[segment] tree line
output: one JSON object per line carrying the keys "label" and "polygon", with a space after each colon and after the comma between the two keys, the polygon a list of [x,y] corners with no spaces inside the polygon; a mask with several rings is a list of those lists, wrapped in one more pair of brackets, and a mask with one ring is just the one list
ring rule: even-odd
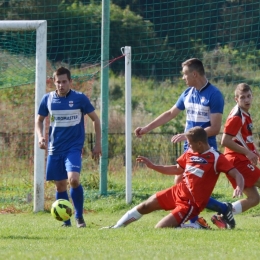
{"label": "tree line", "polygon": [[[259,49],[260,2],[256,0],[213,0],[203,1],[177,0],[173,1],[145,0],[112,0],[110,7],[110,55],[111,59],[120,55],[120,48],[126,46],[132,46],[133,50],[134,74],[138,76],[153,76],[157,78],[167,77],[172,74],[178,75],[181,62],[190,56],[202,57],[205,51],[213,51],[225,46],[238,50],[247,46],[249,51]],[[86,63],[94,63],[100,60],[102,6],[100,1],[76,0],[0,0],[0,20],[47,20],[48,26],[48,40],[47,53],[48,59],[55,62],[62,61],[75,65]],[[30,45],[26,47],[28,51],[35,51],[35,42],[28,43],[28,33],[21,33],[16,37],[14,33],[5,33],[0,33],[0,48],[18,52],[24,48],[24,41]],[[113,71],[122,71],[123,60],[110,65]],[[4,40],[9,45],[3,45]],[[253,55],[259,54],[253,51]]]}

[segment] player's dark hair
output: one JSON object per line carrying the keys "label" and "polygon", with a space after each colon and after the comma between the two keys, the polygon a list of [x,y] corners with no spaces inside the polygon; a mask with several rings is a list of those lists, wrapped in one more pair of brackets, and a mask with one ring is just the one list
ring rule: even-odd
{"label": "player's dark hair", "polygon": [[206,132],[202,127],[198,126],[194,127],[190,129],[186,132],[185,131],[185,135],[186,137],[194,142],[199,142],[199,141],[204,143],[208,143],[208,137]]}
{"label": "player's dark hair", "polygon": [[252,93],[252,91],[249,85],[245,83],[241,83],[237,85],[235,91],[235,96],[237,97],[239,94],[239,92],[245,93],[249,91]]}
{"label": "player's dark hair", "polygon": [[66,74],[69,81],[70,79],[71,81],[71,74],[69,69],[68,71],[68,69],[64,67],[61,67],[57,69],[53,74],[53,78],[55,81],[55,77],[59,75],[63,75]]}
{"label": "player's dark hair", "polygon": [[186,66],[188,67],[190,71],[194,71],[194,70],[198,72],[202,77],[203,75],[204,77],[205,73],[204,67],[202,61],[198,60],[200,59],[194,58],[190,58],[192,59],[189,59],[182,63],[182,67]]}

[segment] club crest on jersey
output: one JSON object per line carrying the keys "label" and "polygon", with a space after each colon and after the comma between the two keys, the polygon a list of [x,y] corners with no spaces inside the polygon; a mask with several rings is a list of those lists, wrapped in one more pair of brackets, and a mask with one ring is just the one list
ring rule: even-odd
{"label": "club crest on jersey", "polygon": [[204,97],[201,98],[201,103],[206,103],[207,101],[208,100]]}
{"label": "club crest on jersey", "polygon": [[208,163],[207,160],[206,160],[203,158],[196,156],[191,156],[190,159],[192,162],[195,162],[203,164],[207,164]]}
{"label": "club crest on jersey", "polygon": [[252,132],[253,128],[253,124],[251,123],[247,125],[247,127],[248,131]]}
{"label": "club crest on jersey", "polygon": [[73,105],[73,101],[69,101],[69,107],[73,107],[74,103]]}

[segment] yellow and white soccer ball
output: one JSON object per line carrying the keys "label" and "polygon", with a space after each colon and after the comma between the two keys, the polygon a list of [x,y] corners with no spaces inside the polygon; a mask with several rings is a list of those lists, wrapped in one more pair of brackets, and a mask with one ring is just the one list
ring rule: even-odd
{"label": "yellow and white soccer ball", "polygon": [[52,204],[51,211],[51,215],[56,219],[60,221],[64,221],[69,220],[72,215],[73,211],[73,207],[69,200],[62,199],[58,199]]}

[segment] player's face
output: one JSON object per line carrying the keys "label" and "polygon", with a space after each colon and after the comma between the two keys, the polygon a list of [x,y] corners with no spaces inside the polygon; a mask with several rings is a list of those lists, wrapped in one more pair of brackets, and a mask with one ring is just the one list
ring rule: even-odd
{"label": "player's face", "polygon": [[253,97],[252,96],[252,92],[250,91],[244,92],[241,91],[237,92],[237,97],[236,95],[235,99],[239,107],[247,112],[248,112],[251,106]]}
{"label": "player's face", "polygon": [[201,149],[202,147],[201,142],[195,142],[188,138],[187,139],[188,145],[190,149],[194,152],[201,153],[202,149]]}
{"label": "player's face", "polygon": [[54,81],[54,83],[56,87],[57,94],[62,97],[66,95],[70,89],[71,80],[68,79],[67,74],[62,74],[64,75],[56,75]]}
{"label": "player's face", "polygon": [[192,86],[196,85],[194,84],[195,78],[195,73],[196,75],[195,71],[190,71],[188,67],[189,66],[184,66],[182,70],[183,77],[182,78],[185,82],[187,86]]}

